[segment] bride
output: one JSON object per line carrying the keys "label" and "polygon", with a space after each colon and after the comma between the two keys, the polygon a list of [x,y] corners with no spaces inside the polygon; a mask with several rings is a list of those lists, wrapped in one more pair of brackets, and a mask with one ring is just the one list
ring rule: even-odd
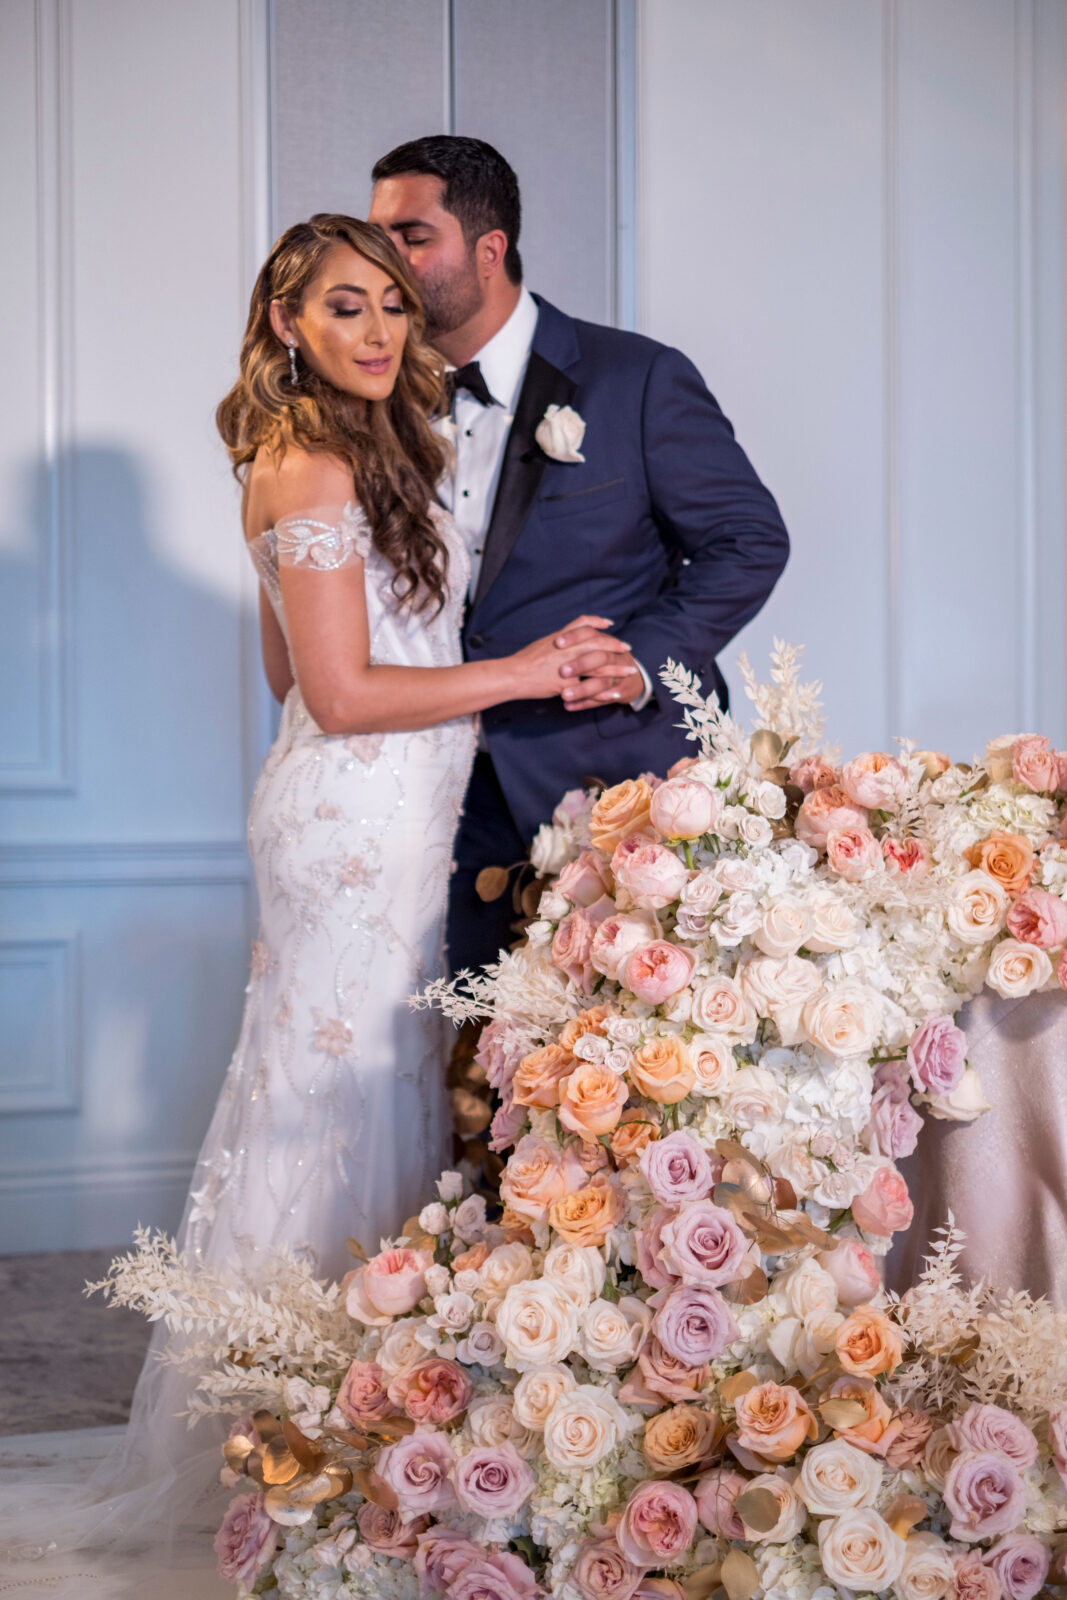
{"label": "bride", "polygon": [[[266,675],[283,708],[280,730],[256,786],[248,826],[262,915],[240,1038],[202,1149],[177,1243],[198,1262],[252,1278],[280,1247],[302,1254],[322,1276],[338,1276],[352,1263],[337,1244],[352,1235],[372,1250],[424,1201],[447,1156],[449,1129],[443,1083],[448,1046],[437,1011],[411,1011],[407,997],[443,971],[443,931],[453,838],[475,751],[477,712],[509,700],[553,697],[569,686],[560,669],[585,646],[558,647],[555,633],[501,659],[463,663],[459,633],[468,581],[466,547],[434,495],[449,449],[430,424],[445,390],[441,361],[422,340],[423,316],[414,280],[382,230],[343,215],[320,214],[282,234],[256,280],[236,384],[219,406],[217,421],[242,486],[244,534],[261,582],[261,629]],[[216,1432],[184,1425],[189,1380],[158,1358],[167,1341],[161,1323],[136,1391],[130,1425],[120,1446],[78,1494],[51,1498],[40,1543],[62,1552],[152,1538],[164,1513],[172,1528],[219,1472]],[[29,1478],[16,1511],[0,1511],[0,1549],[38,1542]],[[606,628],[607,619],[586,616],[566,625]]]}

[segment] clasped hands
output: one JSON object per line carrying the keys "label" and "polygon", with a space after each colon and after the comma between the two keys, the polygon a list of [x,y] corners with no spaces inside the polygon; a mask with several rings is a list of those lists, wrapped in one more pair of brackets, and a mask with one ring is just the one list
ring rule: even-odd
{"label": "clasped hands", "polygon": [[567,710],[580,711],[607,704],[630,704],[641,696],[645,689],[645,680],[627,644],[603,631],[613,626],[609,618],[583,617],[555,637],[554,643],[558,650],[571,650],[576,646],[585,646],[576,654],[571,654],[560,668],[560,677],[568,681],[562,691],[562,698]]}

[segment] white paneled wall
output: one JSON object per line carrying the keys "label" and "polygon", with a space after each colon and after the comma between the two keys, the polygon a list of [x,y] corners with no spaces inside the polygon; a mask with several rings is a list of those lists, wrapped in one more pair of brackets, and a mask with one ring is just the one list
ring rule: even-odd
{"label": "white paneled wall", "polygon": [[6,380],[0,444],[0,659],[5,685],[0,748],[0,1251],[120,1242],[138,1220],[172,1225],[239,1026],[252,899],[243,835],[248,786],[263,742],[263,707],[254,655],[251,576],[240,535],[235,487],[213,427],[213,407],[232,379],[252,268],[265,243],[267,65],[264,17],[254,0],[5,0],[0,9],[0,207],[6,244],[0,262]]}
{"label": "white paneled wall", "polygon": [[1067,15],[1057,0],[642,0],[638,44],[638,279],[640,328],[691,352],[781,505],[795,542],[792,562],[772,601],[740,641],[760,665],[775,634],[806,644],[810,671],[825,682],[830,736],[852,749],[884,746],[899,733],[967,758],[992,732],[1037,729],[1064,741],[1064,218],[1067,85]]}

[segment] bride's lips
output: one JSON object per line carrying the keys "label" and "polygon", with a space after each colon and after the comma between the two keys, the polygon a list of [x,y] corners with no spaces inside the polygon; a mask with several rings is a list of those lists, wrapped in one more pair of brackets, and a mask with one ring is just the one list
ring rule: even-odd
{"label": "bride's lips", "polygon": [[366,372],[377,375],[386,372],[390,367],[392,360],[391,356],[369,360],[357,360],[357,364]]}

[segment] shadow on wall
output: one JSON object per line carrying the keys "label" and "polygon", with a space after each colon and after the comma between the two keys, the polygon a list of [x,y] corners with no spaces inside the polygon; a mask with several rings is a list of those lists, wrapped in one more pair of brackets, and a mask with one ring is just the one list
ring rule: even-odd
{"label": "shadow on wall", "polygon": [[[10,518],[0,521],[0,661],[12,714],[0,737],[3,755],[24,760],[47,712],[39,685],[39,652],[74,652],[74,793],[6,796],[5,852],[26,882],[0,888],[0,923],[26,937],[75,932],[79,970],[72,1015],[60,1020],[65,996],[33,971],[0,987],[0,1167],[12,1189],[0,1226],[0,1252],[84,1248],[122,1243],[137,1222],[175,1227],[193,1164],[238,1034],[247,966],[250,897],[243,841],[242,612],[167,563],[151,481],[137,457],[103,444],[72,450],[59,475],[72,507],[68,634],[56,640],[59,617],[41,552],[52,513],[54,477],[46,462],[28,462],[19,478]],[[32,1084],[61,1082],[69,1071],[76,1081],[74,1109],[33,1109]],[[43,840],[62,847],[45,876],[18,862],[18,845]],[[4,1086],[30,1084],[29,1110],[3,1112]],[[236,518],[219,536],[241,538]]]}

